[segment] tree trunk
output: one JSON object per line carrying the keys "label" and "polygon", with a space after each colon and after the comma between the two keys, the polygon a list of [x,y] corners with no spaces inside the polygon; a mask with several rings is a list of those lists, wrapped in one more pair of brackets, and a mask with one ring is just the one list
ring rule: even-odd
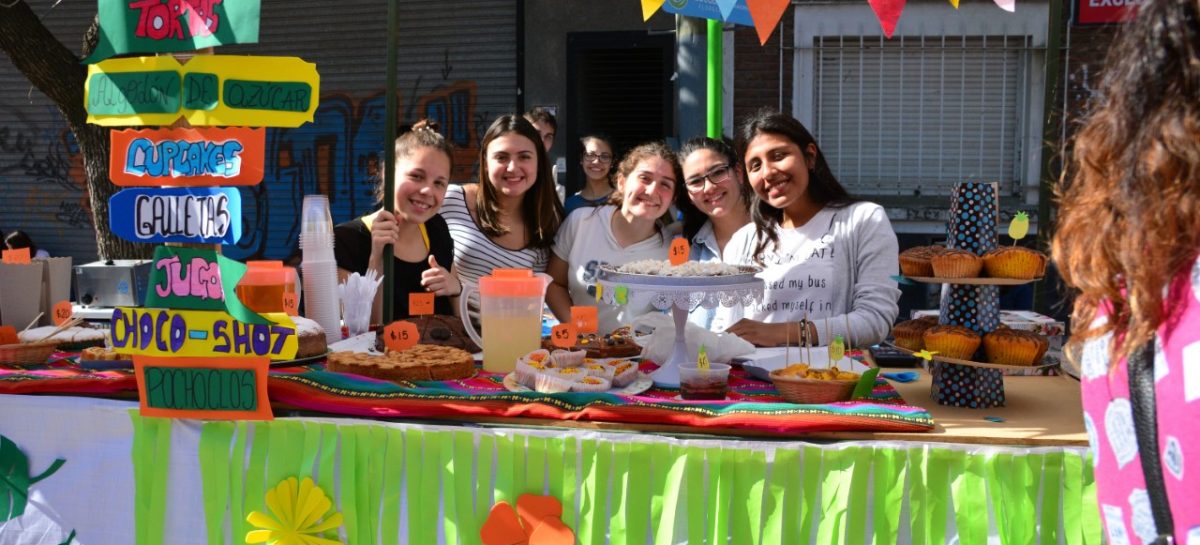
{"label": "tree trunk", "polygon": [[83,55],[76,56],[54,37],[24,0],[18,0],[9,8],[0,3],[0,49],[8,55],[12,62],[33,85],[55,103],[78,142],[83,158],[99,257],[105,259],[149,258],[153,245],[133,243],[115,236],[110,229],[108,218],[108,200],[119,188],[110,182],[108,169],[110,146],[108,128],[86,123],[87,114],[84,104],[84,85],[88,67],[80,62],[95,47],[98,29],[95,20],[84,38]]}

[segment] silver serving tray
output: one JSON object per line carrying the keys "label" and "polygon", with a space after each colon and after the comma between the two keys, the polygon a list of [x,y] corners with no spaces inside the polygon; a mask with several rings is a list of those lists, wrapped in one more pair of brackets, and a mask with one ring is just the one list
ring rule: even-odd
{"label": "silver serving tray", "polygon": [[690,286],[701,287],[709,287],[732,286],[756,282],[755,275],[762,272],[762,268],[747,266],[738,266],[740,273],[736,274],[717,276],[671,276],[625,273],[618,272],[613,266],[603,265],[598,268],[597,275],[597,280],[613,283],[646,286],[657,286],[680,287]]}

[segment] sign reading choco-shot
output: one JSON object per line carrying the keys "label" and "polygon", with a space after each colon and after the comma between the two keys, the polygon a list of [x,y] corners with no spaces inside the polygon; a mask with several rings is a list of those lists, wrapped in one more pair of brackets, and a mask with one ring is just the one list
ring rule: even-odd
{"label": "sign reading choco-shot", "polygon": [[268,358],[240,358],[160,357],[135,355],[133,359],[139,392],[142,416],[207,419],[218,420],[268,420],[273,418],[267,395],[267,371],[269,364]]}
{"label": "sign reading choco-shot", "polygon": [[236,188],[133,188],[123,190],[112,196],[109,205],[110,225],[114,234],[131,241],[145,243],[179,242],[184,243],[235,244],[241,235],[241,194]]}

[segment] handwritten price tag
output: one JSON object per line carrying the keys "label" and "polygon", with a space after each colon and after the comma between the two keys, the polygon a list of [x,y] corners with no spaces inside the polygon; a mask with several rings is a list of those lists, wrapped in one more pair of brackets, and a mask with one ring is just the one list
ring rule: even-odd
{"label": "handwritten price tag", "polygon": [[409,293],[409,315],[414,316],[434,314],[434,294],[426,292]]}
{"label": "handwritten price tag", "polygon": [[399,351],[406,350],[416,345],[419,340],[419,333],[416,325],[408,321],[401,320],[392,323],[387,326],[384,331],[384,341],[388,349]]}
{"label": "handwritten price tag", "polygon": [[577,338],[577,331],[574,324],[560,324],[553,327],[551,333],[551,341],[553,345],[560,348],[569,349],[575,345]]}
{"label": "handwritten price tag", "polygon": [[16,344],[19,343],[19,338],[16,330],[14,326],[0,326],[0,345]]}
{"label": "handwritten price tag", "polygon": [[298,298],[296,293],[285,293],[283,295],[283,308],[286,314],[290,316],[298,316]]}
{"label": "handwritten price tag", "polygon": [[571,323],[575,325],[578,333],[586,334],[598,332],[598,309],[594,306],[572,306],[570,310],[571,314]]}
{"label": "handwritten price tag", "polygon": [[7,250],[3,250],[2,255],[2,262],[8,264],[31,264],[30,248],[21,248],[19,249]]}
{"label": "handwritten price tag", "polygon": [[672,241],[669,251],[669,261],[674,267],[682,264],[688,260],[690,252],[690,246],[686,238],[678,237]]}
{"label": "handwritten price tag", "polygon": [[73,312],[72,306],[70,302],[65,299],[54,304],[51,312],[54,325],[59,326],[71,319]]}

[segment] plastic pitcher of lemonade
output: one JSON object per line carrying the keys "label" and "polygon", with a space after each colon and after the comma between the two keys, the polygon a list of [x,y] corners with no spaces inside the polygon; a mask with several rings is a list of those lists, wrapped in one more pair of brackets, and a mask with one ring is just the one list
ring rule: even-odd
{"label": "plastic pitcher of lemonade", "polygon": [[[508,373],[514,371],[517,359],[541,346],[542,313],[546,288],[551,283],[551,277],[543,273],[535,274],[527,269],[495,269],[491,275],[480,278],[478,287],[465,283],[460,299],[460,311],[465,329],[473,341],[483,348],[483,366],[485,371],[496,373]],[[469,318],[468,301],[470,294],[478,290],[480,301],[480,325],[484,333],[481,339]]]}

